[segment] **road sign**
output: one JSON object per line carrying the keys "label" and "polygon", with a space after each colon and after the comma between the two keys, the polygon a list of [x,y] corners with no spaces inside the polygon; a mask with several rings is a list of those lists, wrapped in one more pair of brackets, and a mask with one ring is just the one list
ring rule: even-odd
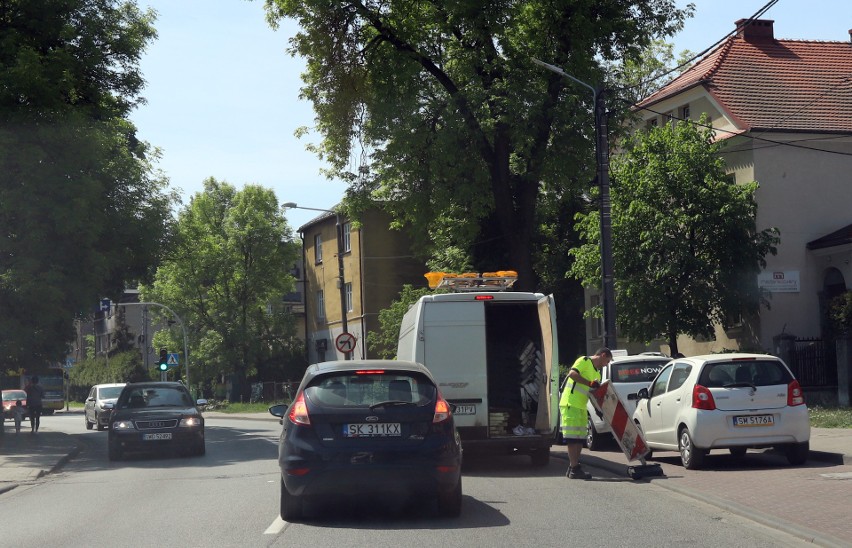
{"label": "road sign", "polygon": [[99,306],[100,311],[109,311],[111,307],[111,303],[110,299],[102,299],[100,302],[100,308]]}
{"label": "road sign", "polygon": [[344,332],[337,336],[335,340],[335,345],[337,350],[345,354],[352,352],[355,348],[356,343],[356,339],[354,335],[348,332]]}
{"label": "road sign", "polygon": [[168,366],[177,366],[178,364],[178,353],[169,353],[168,356],[167,362]]}

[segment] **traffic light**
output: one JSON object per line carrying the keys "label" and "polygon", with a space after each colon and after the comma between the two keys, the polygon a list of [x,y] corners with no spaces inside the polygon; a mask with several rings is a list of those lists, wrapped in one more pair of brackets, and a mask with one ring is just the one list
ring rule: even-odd
{"label": "traffic light", "polygon": [[167,371],[169,367],[168,364],[168,360],[167,349],[161,347],[160,351],[160,355],[158,365],[160,371]]}

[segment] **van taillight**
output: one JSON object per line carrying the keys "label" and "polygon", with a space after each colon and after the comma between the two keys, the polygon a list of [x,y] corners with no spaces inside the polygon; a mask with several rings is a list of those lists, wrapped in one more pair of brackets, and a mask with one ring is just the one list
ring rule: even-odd
{"label": "van taillight", "polygon": [[300,392],[295,401],[291,407],[290,412],[288,416],[290,421],[295,424],[304,425],[310,425],[310,420],[304,396],[304,392]]}
{"label": "van taillight", "polygon": [[441,423],[447,420],[451,417],[451,411],[450,407],[448,403],[439,393],[436,401],[435,410],[433,418],[433,424]]}
{"label": "van taillight", "polygon": [[787,399],[787,405],[792,406],[803,405],[805,401],[803,390],[797,380],[793,380],[788,384]]}
{"label": "van taillight", "polygon": [[692,400],[692,407],[697,409],[708,410],[715,410],[716,408],[714,399],[709,389],[696,383],[693,389]]}

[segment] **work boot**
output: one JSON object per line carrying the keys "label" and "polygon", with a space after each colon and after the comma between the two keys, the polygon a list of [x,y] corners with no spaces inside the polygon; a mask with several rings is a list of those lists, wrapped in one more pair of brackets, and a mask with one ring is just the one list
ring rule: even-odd
{"label": "work boot", "polygon": [[575,467],[569,467],[566,477],[570,479],[583,479],[585,480],[593,478],[591,474],[586,472],[579,465]]}

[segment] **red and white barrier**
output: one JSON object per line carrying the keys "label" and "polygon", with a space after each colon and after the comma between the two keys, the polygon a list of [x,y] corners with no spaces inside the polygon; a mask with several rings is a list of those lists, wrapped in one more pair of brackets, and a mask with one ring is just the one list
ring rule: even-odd
{"label": "red and white barrier", "polygon": [[608,379],[598,388],[589,392],[589,398],[595,408],[602,414],[604,419],[610,426],[614,437],[629,461],[640,460],[644,463],[644,456],[650,452],[640,431],[628,414],[624,405]]}

